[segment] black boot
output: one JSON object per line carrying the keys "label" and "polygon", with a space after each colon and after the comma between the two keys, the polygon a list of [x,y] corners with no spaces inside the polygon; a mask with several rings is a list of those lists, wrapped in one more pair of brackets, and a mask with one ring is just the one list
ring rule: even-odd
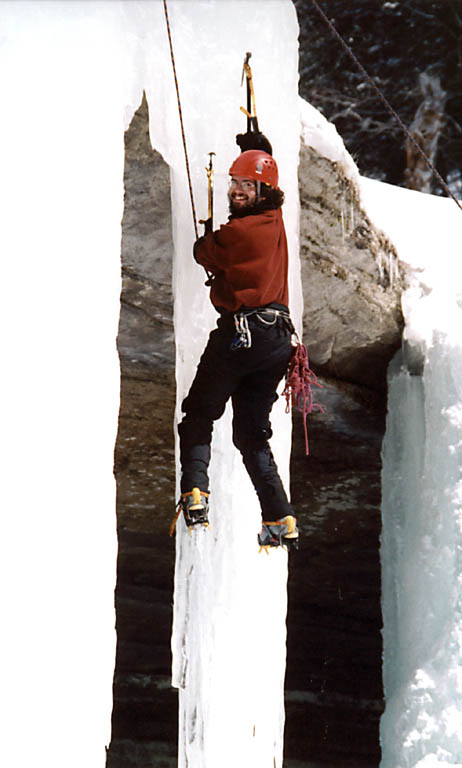
{"label": "black boot", "polygon": [[202,524],[208,527],[208,511],[209,507],[208,500],[209,494],[196,487],[190,492],[182,493],[179,504],[183,512],[184,518],[187,526],[191,527],[197,524]]}

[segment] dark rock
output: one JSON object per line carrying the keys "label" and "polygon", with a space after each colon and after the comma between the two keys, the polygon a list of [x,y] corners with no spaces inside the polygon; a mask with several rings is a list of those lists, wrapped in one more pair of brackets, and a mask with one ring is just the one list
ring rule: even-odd
{"label": "dark rock", "polygon": [[[380,528],[380,453],[384,422],[383,371],[400,338],[399,283],[390,289],[386,268],[378,269],[376,259],[392,254],[384,237],[373,229],[357,205],[354,190],[334,165],[305,147],[301,169],[302,211],[302,254],[305,301],[305,341],[310,345],[311,361],[325,386],[315,394],[326,410],[309,418],[310,456],[305,457],[302,419],[295,413],[291,470],[293,502],[302,528],[301,548],[290,555],[285,753],[285,767],[373,768],[379,764],[378,723],[382,706],[381,669],[379,532]],[[120,416],[115,460],[119,546],[116,600],[118,645],[114,686],[113,734],[107,761],[108,768],[170,767],[176,764],[178,694],[170,686],[170,640],[175,542],[167,536],[174,508],[175,468],[173,425],[175,394],[171,283],[170,194],[167,190],[168,170],[159,154],[151,150],[147,130],[147,108],[144,101],[126,134],[126,192],[122,247],[123,284],[119,340],[122,379]],[[341,205],[354,211],[354,226],[345,222],[342,236]],[[305,180],[308,163],[310,182]]]}
{"label": "dark rock", "polygon": [[153,151],[149,140],[147,103],[144,99],[126,134],[125,203],[122,230],[122,288],[118,346],[121,365],[121,401],[115,457],[119,551],[116,597],[117,646],[111,743],[107,755],[107,768],[170,768],[177,764],[177,692],[170,686],[172,604],[174,557],[174,542],[168,535],[174,505],[175,469],[173,424],[175,401],[175,356],[171,278],[172,249],[169,169],[157,152]]}

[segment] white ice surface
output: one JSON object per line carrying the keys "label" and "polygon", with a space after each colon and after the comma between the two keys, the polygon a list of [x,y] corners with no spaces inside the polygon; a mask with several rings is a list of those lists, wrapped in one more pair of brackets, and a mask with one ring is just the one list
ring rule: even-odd
{"label": "white ice surface", "polygon": [[[2,120],[0,125],[1,211],[3,369],[1,406],[4,455],[2,489],[2,754],[9,768],[37,765],[95,768],[104,764],[104,745],[109,742],[115,640],[113,595],[116,559],[115,488],[112,470],[119,397],[119,371],[116,350],[120,286],[120,224],[123,208],[123,132],[147,90],[152,144],[171,166],[175,251],[176,319],[179,399],[185,394],[214,316],[203,282],[203,271],[192,262],[193,231],[162,2],[42,1],[1,3],[0,51]],[[209,533],[188,538],[179,523],[173,646],[175,683],[181,684],[180,766],[190,754],[189,765],[270,764],[281,766],[287,558],[283,551],[257,557],[258,511],[252,490],[231,444],[227,417],[216,431],[212,472],[212,525]],[[299,147],[297,29],[295,9],[289,0],[268,3],[215,0],[187,3],[170,0],[169,8],[198,215],[206,213],[205,167],[208,151],[216,151],[216,222],[225,221],[227,170],[238,149],[233,138],[246,124],[238,107],[246,101],[240,81],[244,53],[251,49],[260,126],[271,136],[287,198],[285,217],[291,256],[291,306],[298,325],[301,315],[298,251],[297,157]],[[287,484],[290,439],[290,417],[275,408],[275,452]]]}
{"label": "white ice surface", "polygon": [[[180,766],[192,765],[200,767],[233,766],[240,761],[253,766],[281,766],[284,716],[283,695],[286,626],[287,553],[281,550],[259,554],[256,538],[261,525],[259,505],[237,451],[232,447],[229,410],[215,428],[212,449],[210,530],[188,533],[182,520],[178,522],[174,604],[173,659],[173,683],[180,688]],[[211,15],[209,3],[196,4],[193,14],[189,3],[172,4],[171,20],[177,54],[177,64],[197,203],[204,217],[206,204],[205,167],[208,151],[215,151],[215,226],[226,221],[228,169],[238,151],[234,135],[246,128],[239,106],[245,104],[245,90],[239,86],[244,53],[250,50],[260,127],[269,136],[280,171],[280,185],[286,194],[284,213],[290,253],[290,304],[295,321],[300,325],[301,303],[298,252],[298,196],[297,173],[299,147],[297,25],[295,10],[291,2],[219,2]],[[203,272],[191,259],[193,233],[183,160],[180,154],[173,161],[173,210],[180,212],[175,221],[175,324],[176,328],[178,403],[185,397],[216,314],[210,305]],[[273,449],[287,488],[291,425],[281,402],[273,409]],[[207,56],[202,50],[207,40]]]}
{"label": "white ice surface", "polygon": [[0,305],[2,337],[1,417],[2,448],[0,585],[2,593],[1,672],[2,730],[1,763],[11,768],[39,765],[95,768],[105,764],[104,745],[109,743],[115,644],[114,596],[116,557],[115,485],[112,471],[119,398],[119,367],[115,341],[118,326],[120,283],[120,223],[123,209],[124,115],[126,105],[140,102],[131,64],[133,53],[124,43],[125,19],[122,4],[67,2],[1,2],[0,51],[2,119],[0,123],[0,243],[3,295]]}
{"label": "white ice surface", "polygon": [[[386,709],[381,722],[382,768],[437,768],[462,764],[462,481],[462,213],[454,201],[394,187],[361,178],[363,203],[371,219],[389,235],[410,275],[410,286],[402,298],[406,324],[403,353],[390,368],[387,428],[383,449],[382,603],[384,626],[384,681]],[[423,368],[422,376],[409,373],[408,363],[415,374]]]}

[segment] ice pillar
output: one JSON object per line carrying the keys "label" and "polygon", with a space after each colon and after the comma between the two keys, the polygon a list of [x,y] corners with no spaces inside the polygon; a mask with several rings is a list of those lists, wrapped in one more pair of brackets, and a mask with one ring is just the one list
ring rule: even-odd
{"label": "ice pillar", "polygon": [[[115,487],[112,471],[118,407],[119,372],[116,348],[120,286],[120,224],[123,206],[123,132],[147,90],[152,144],[171,166],[174,231],[178,396],[183,397],[214,319],[201,271],[192,261],[193,230],[162,2],[62,1],[3,2],[0,57],[2,67],[0,145],[2,174],[0,243],[5,291],[1,304],[3,336],[2,431],[5,448],[2,487],[2,603],[4,630],[2,640],[3,756],[11,768],[40,763],[50,766],[101,768],[109,739],[115,641],[113,596],[116,558]],[[252,492],[229,439],[227,422],[218,428],[214,445],[212,527],[206,535],[188,538],[179,525],[175,602],[174,681],[181,689],[180,765],[225,766],[238,760],[253,765],[281,765],[287,557],[283,552],[257,557],[255,541],[259,518]],[[216,223],[226,220],[226,172],[237,151],[233,136],[243,130],[241,68],[246,51],[252,50],[259,122],[273,143],[287,200],[285,213],[291,256],[291,303],[296,322],[301,314],[297,256],[298,71],[296,14],[290,0],[266,3],[235,0],[168,2],[198,216],[206,215],[205,166],[208,151],[216,151]],[[289,417],[277,412],[275,452],[288,481]]]}
{"label": "ice pillar", "polygon": [[[259,555],[256,537],[261,523],[256,497],[231,441],[229,411],[215,429],[212,449],[210,529],[187,532],[182,520],[178,522],[174,604],[173,653],[173,684],[179,687],[180,709],[179,766],[205,768],[234,766],[238,763],[264,768],[282,767],[283,701],[286,627],[287,553],[281,550]],[[262,130],[270,138],[280,170],[280,185],[287,195],[284,210],[291,260],[290,286],[292,311],[298,323],[301,309],[298,257],[298,194],[297,173],[299,145],[297,20],[291,2],[170,3],[170,16],[198,216],[206,217],[206,166],[209,151],[215,151],[215,226],[227,220],[227,169],[239,151],[234,135],[245,130],[246,120],[238,108],[245,103],[245,89],[240,86],[244,54],[251,50],[258,119]],[[178,405],[186,394],[207,336],[217,320],[210,303],[203,270],[193,263],[191,252],[194,236],[183,158],[178,153],[172,163],[172,198],[176,260],[174,272]],[[291,427],[281,403],[273,412],[274,450],[287,486]],[[176,143],[179,138],[178,117],[170,125],[170,140]]]}
{"label": "ice pillar", "polygon": [[462,494],[461,477],[462,455],[462,347],[449,345],[443,336],[437,335],[427,356],[423,377],[412,375],[396,362],[390,376],[389,416],[384,451],[383,483],[384,493],[383,507],[384,529],[382,540],[384,639],[384,684],[386,699],[386,711],[382,720],[383,768],[462,764],[462,602]]}
{"label": "ice pillar", "polygon": [[1,597],[2,763],[13,768],[35,765],[102,768],[110,735],[115,644],[114,594],[117,551],[113,462],[119,400],[119,366],[116,349],[120,288],[120,224],[123,208],[123,134],[133,107],[140,103],[142,90],[125,14],[123,3],[70,2],[2,2],[1,11],[0,67],[5,74],[0,84],[3,118],[0,125],[1,211],[0,244],[3,286],[9,286],[2,300],[2,474]]}
{"label": "ice pillar", "polygon": [[404,347],[390,367],[387,426],[383,449],[382,601],[384,628],[384,684],[386,707],[381,723],[382,768],[433,768],[462,765],[462,487],[462,373],[461,314],[462,278],[460,251],[462,217],[453,201],[383,187],[381,224],[398,246],[399,257],[408,264],[411,286],[402,298],[405,317]]}

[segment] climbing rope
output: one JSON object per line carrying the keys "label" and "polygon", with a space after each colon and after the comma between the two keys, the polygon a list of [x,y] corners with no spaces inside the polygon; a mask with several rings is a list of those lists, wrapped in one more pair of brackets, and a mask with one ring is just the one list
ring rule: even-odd
{"label": "climbing rope", "polygon": [[184,128],[179,90],[172,41],[166,0],[163,0],[164,10],[170,49],[171,58],[175,84],[177,97],[179,115],[184,151],[187,174],[194,225],[196,240],[199,237],[196,212],[194,201],[191,178],[185,133]]}
{"label": "climbing rope", "polygon": [[322,387],[313,371],[310,368],[307,349],[299,340],[293,349],[286,376],[286,382],[282,394],[286,399],[286,413],[289,413],[292,405],[303,414],[306,456],[309,454],[309,446],[307,428],[307,415],[317,410],[324,414],[324,408],[313,401],[312,386]]}
{"label": "climbing rope", "polygon": [[314,6],[340,43],[361,72],[364,77],[372,87],[387,110],[397,122],[404,133],[413,145],[437,179],[449,197],[451,197],[462,212],[462,206],[425,153],[411,134],[398,115],[393,109],[371,77],[359,61],[351,49],[338,32],[335,27],[315,0],[311,0]]}

